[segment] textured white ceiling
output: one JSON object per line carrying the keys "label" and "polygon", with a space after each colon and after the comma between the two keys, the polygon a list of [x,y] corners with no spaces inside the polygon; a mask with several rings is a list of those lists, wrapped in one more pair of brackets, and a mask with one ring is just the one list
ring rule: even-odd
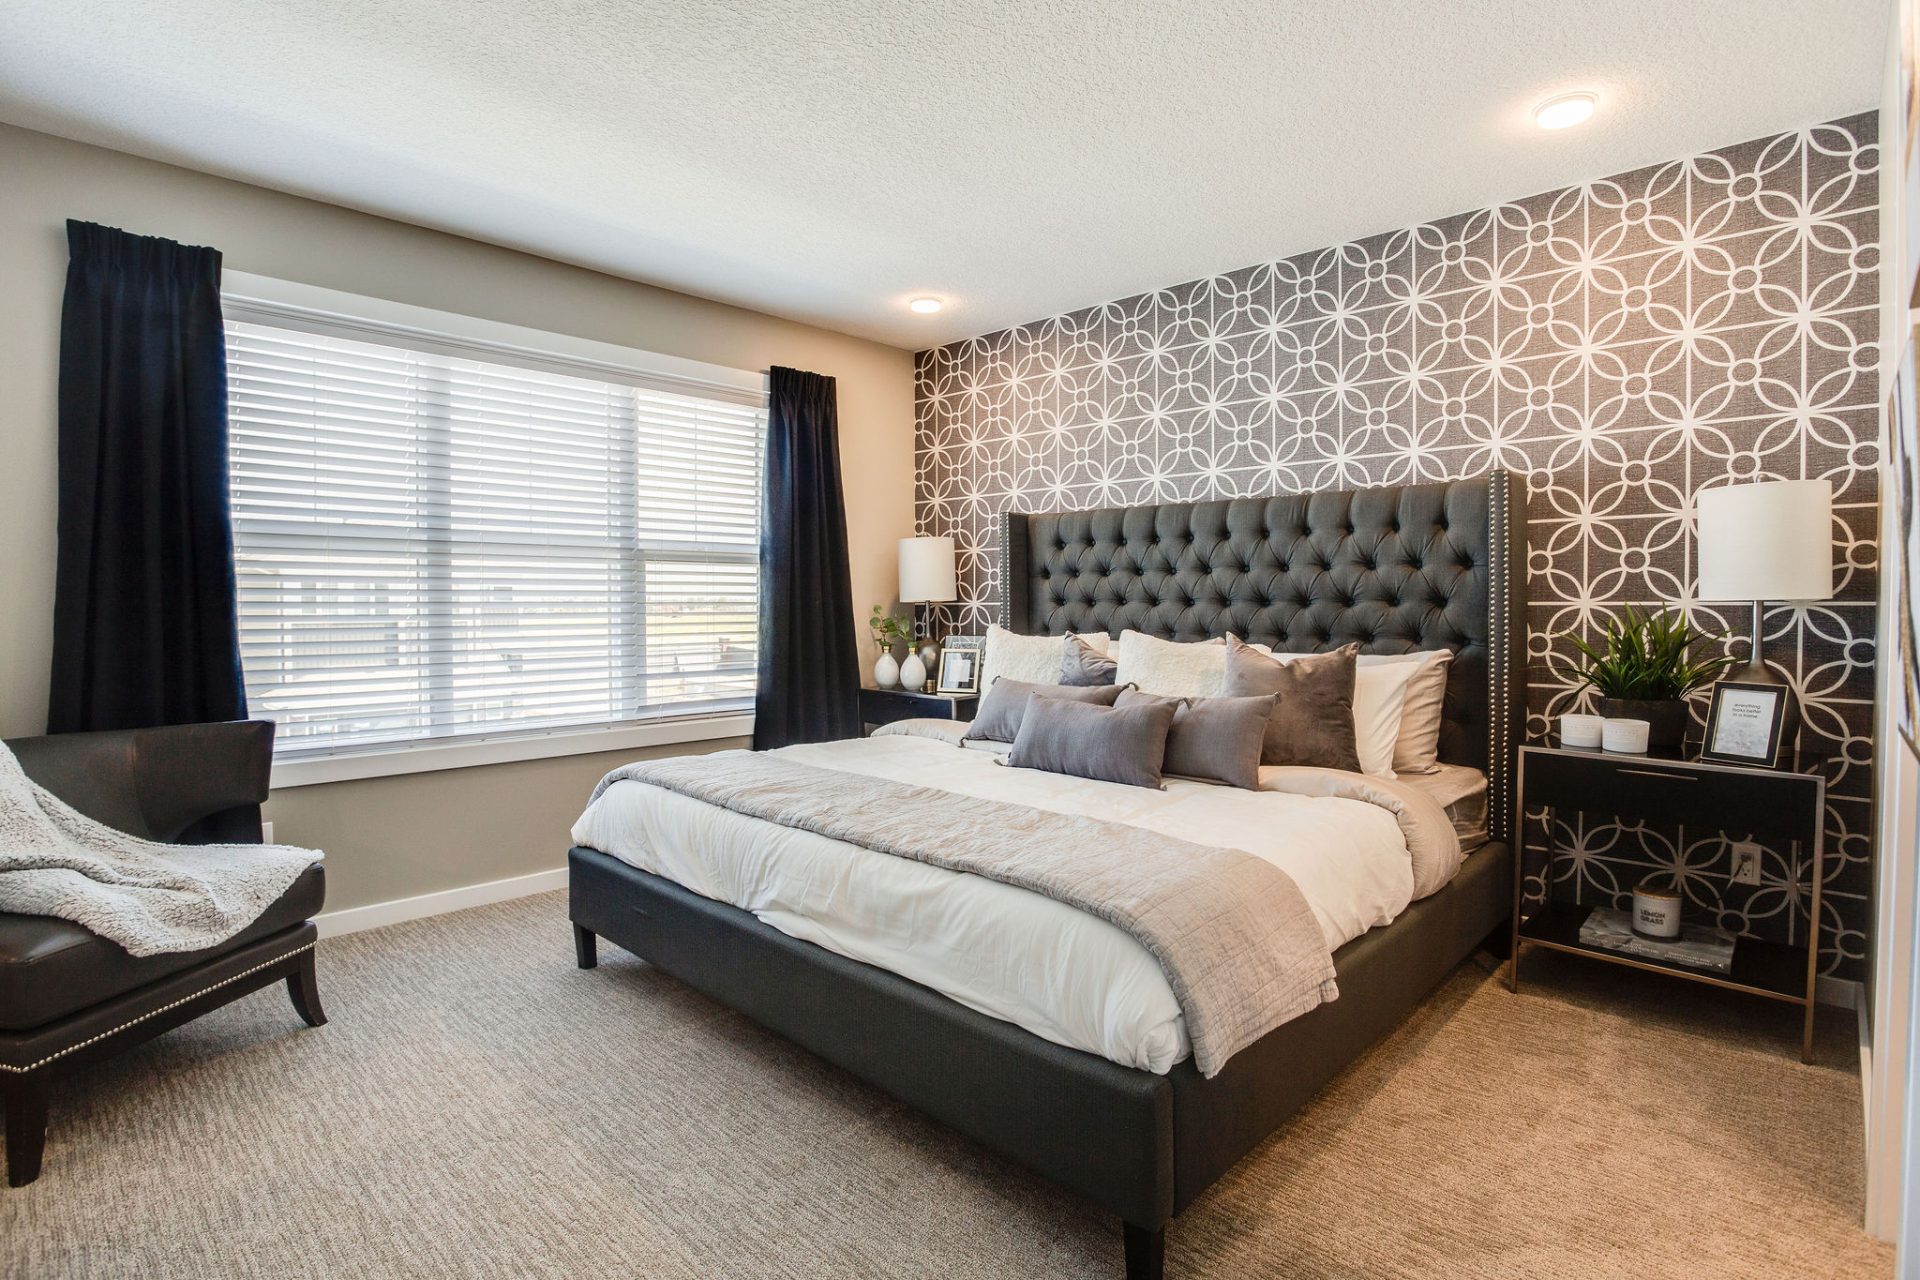
{"label": "textured white ceiling", "polygon": [[[915,348],[1873,107],[1878,102],[1887,9],[1873,0],[954,0],[6,0],[0,7],[0,119]],[[1559,134],[1532,127],[1531,106],[1570,88],[1602,96],[1595,121]],[[943,314],[915,317],[903,304],[921,292],[949,299]]]}

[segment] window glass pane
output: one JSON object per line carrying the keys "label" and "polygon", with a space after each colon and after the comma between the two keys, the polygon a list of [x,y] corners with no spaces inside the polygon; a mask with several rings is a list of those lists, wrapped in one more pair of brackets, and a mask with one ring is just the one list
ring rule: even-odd
{"label": "window glass pane", "polygon": [[469,737],[623,724],[651,717],[747,709],[754,691],[759,486],[765,415],[760,407],[306,331],[228,320],[231,456],[243,660],[252,712],[277,720],[281,756]]}

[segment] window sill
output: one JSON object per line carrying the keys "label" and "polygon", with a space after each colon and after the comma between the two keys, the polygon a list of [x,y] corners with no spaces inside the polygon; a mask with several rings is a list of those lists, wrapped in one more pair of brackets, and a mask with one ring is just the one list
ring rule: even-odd
{"label": "window sill", "polygon": [[750,711],[643,723],[619,728],[542,734],[474,742],[416,746],[273,762],[270,786],[274,790],[353,780],[456,769],[504,763],[751,736],[755,719]]}

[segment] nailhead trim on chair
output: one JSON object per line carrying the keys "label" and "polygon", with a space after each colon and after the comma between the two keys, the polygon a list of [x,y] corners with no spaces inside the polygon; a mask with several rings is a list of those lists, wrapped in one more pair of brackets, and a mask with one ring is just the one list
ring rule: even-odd
{"label": "nailhead trim on chair", "polygon": [[198,990],[191,994],[169,1003],[23,1067],[0,1064],[0,1072],[24,1074],[114,1035],[128,1028],[200,998],[209,992],[214,991],[314,948],[314,943],[310,942],[300,947]]}

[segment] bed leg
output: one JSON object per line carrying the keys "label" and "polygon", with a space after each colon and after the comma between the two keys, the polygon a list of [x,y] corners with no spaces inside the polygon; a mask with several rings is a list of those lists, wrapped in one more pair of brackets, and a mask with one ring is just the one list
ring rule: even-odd
{"label": "bed leg", "polygon": [[573,927],[577,965],[580,969],[591,969],[597,967],[597,936],[584,927],[576,923]]}
{"label": "bed leg", "polygon": [[1153,1228],[1140,1227],[1130,1222],[1123,1222],[1123,1231],[1126,1280],[1163,1280],[1166,1233],[1165,1225]]}

